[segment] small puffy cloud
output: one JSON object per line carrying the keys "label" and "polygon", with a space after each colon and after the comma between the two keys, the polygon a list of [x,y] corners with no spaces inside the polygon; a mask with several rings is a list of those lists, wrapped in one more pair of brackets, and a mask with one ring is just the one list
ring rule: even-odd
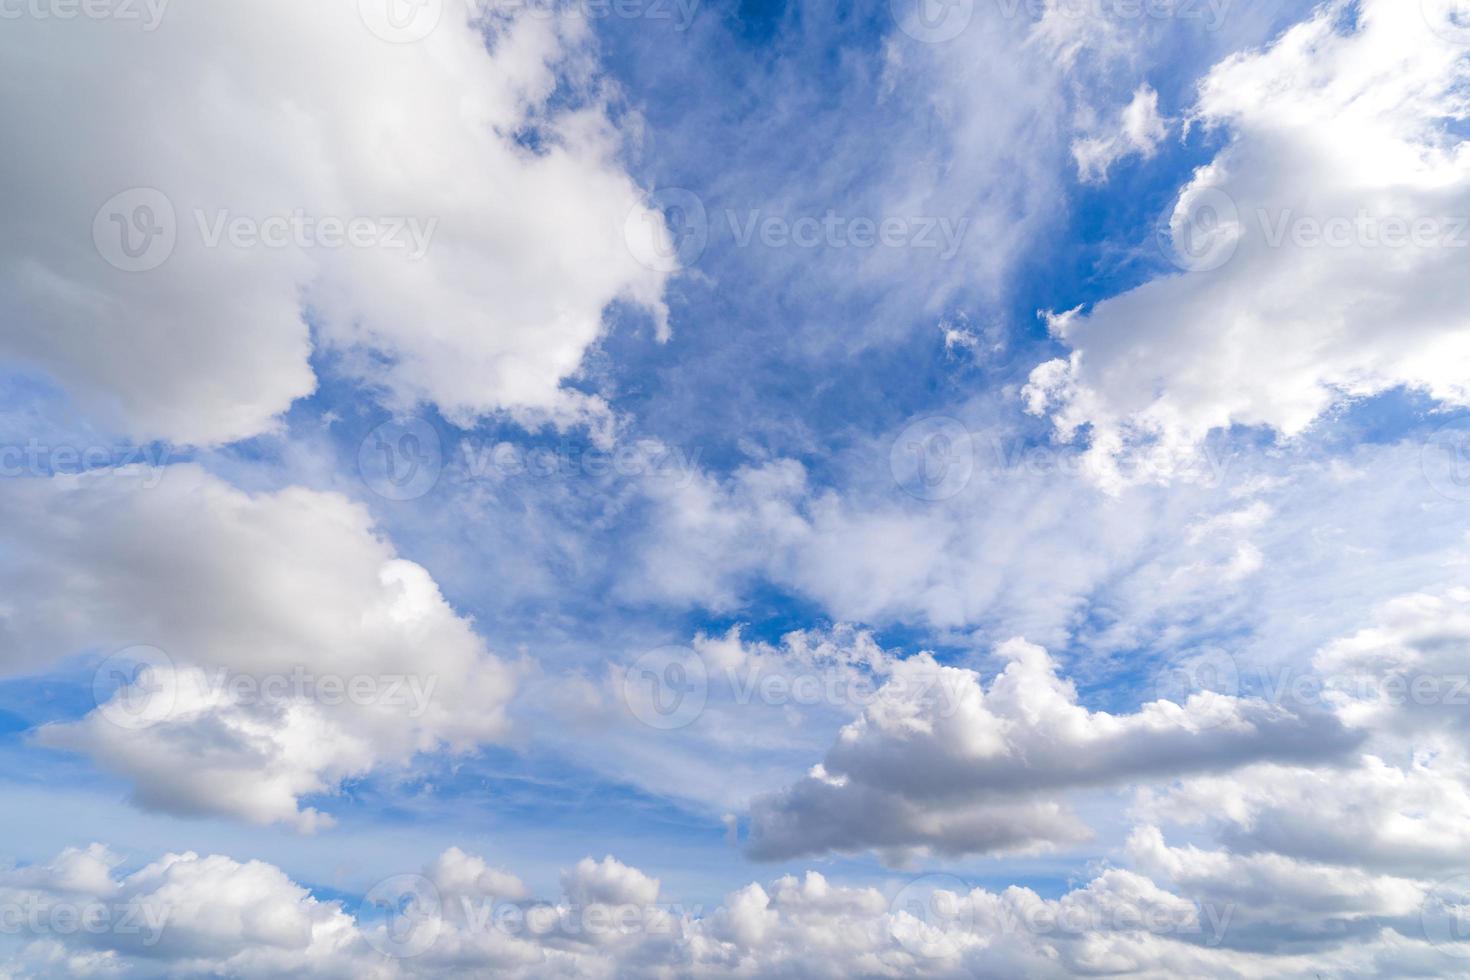
{"label": "small puffy cloud", "polygon": [[1167,125],[1158,108],[1158,93],[1146,83],[1139,88],[1116,122],[1114,131],[1078,139],[1071,145],[1080,180],[1089,183],[1104,183],[1113,164],[1129,156],[1151,157],[1167,133]]}
{"label": "small puffy cloud", "polygon": [[597,904],[651,904],[658,900],[659,882],[609,856],[600,862],[586,858],[562,875],[562,885],[565,895],[574,903],[582,905]]}

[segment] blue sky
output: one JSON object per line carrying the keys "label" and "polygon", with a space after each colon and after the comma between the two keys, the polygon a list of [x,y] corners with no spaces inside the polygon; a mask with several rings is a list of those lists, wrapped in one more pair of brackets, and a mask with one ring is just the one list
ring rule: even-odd
{"label": "blue sky", "polygon": [[[980,926],[940,956],[917,955],[891,910],[871,959],[807,961],[794,951],[937,874],[974,889],[967,915],[1014,886],[1050,902],[1140,888],[1201,906],[1262,888],[1297,896],[1299,918],[1248,916],[1222,952],[1170,937],[1096,934],[1137,975],[1448,975],[1459,963],[1411,922],[1436,901],[1436,879],[1384,841],[1306,847],[1314,819],[1288,788],[1337,778],[1333,809],[1410,823],[1437,807],[1436,843],[1453,852],[1465,792],[1463,722],[1365,695],[1294,704],[1272,679],[1416,669],[1448,683],[1466,661],[1463,444],[1470,430],[1464,283],[1466,49],[1448,0],[1408,13],[1390,3],[1161,4],[1156,16],[1090,3],[958,2],[965,27],[937,44],[914,37],[909,4],[706,0],[686,26],[633,2],[630,17],[511,7],[473,24],[453,2],[424,39],[374,36],[354,14],[163,15],[155,32],[27,14],[1,52],[56,51],[58,66],[0,105],[8,128],[34,126],[36,93],[94,78],[99,50],[125,58],[124,93],[165,77],[171,95],[140,109],[127,93],[92,98],[87,133],[49,124],[0,178],[22,198],[0,256],[0,445],[10,448],[0,499],[0,740],[7,892],[20,894],[72,849],[102,843],[127,894],[169,852],[266,863],[319,902],[262,892],[262,906],[335,923],[389,876],[423,874],[449,896],[443,854],[476,855],[573,904],[598,873],[701,910],[676,947],[535,950],[567,975],[829,975],[1082,974],[1092,962],[1073,945],[992,946]],[[163,649],[171,673],[404,672],[444,684],[429,714],[200,701],[149,729],[107,727],[127,691],[93,685],[110,656],[142,646]],[[434,222],[423,259],[299,240],[284,248],[200,245],[192,225],[211,207],[255,221],[275,211]],[[939,677],[978,698],[954,716],[930,704],[740,697],[723,669],[862,681],[902,699],[904,677]],[[629,666],[671,646],[709,670],[704,713],[671,731],[638,722]],[[508,969],[498,960],[385,959],[370,917],[297,950],[323,976],[369,962],[389,975]],[[74,230],[118,190],[123,228],[161,212],[141,187],[178,212],[169,256],[142,272]],[[751,940],[732,892],[816,870],[850,903],[815,926],[777,896],[766,940]],[[174,968],[269,976],[282,944],[210,933],[213,952]],[[1268,240],[1285,223],[1363,218],[1342,247]],[[901,461],[915,449],[965,473],[938,493],[917,492]],[[49,934],[6,944],[18,976],[58,974]],[[1387,250],[1361,232],[1429,220],[1435,241]],[[409,492],[385,478],[382,452],[432,474]],[[1177,264],[1191,232],[1226,254],[1203,269]],[[122,953],[108,962],[130,976],[166,968]],[[679,250],[694,200],[701,248]],[[318,66],[323,38],[352,38]],[[861,245],[889,221],[899,239]],[[261,40],[273,16],[287,44]]]}

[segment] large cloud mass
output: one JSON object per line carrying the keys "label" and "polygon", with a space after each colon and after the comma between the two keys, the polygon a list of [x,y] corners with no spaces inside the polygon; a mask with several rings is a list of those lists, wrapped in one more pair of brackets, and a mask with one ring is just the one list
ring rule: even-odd
{"label": "large cloud mass", "polygon": [[[0,57],[10,70],[0,100],[0,126],[18,135],[0,166],[9,199],[9,232],[0,243],[0,354],[48,372],[99,422],[129,436],[205,444],[233,441],[267,431],[294,400],[313,391],[312,332],[396,406],[429,400],[458,422],[500,409],[522,409],[562,419],[584,416],[588,405],[559,388],[601,333],[603,307],[620,297],[647,308],[662,323],[663,274],[637,262],[625,241],[625,223],[642,208],[640,191],[615,161],[621,145],[588,72],[585,19],[504,7],[483,16],[462,1],[421,6],[442,13],[433,31],[409,44],[367,15],[377,4],[266,1],[243,6],[166,5],[153,30],[149,20],[6,17]],[[326,222],[374,221],[359,243]],[[637,227],[661,228],[661,218],[649,211]],[[120,248],[129,235],[136,261]]]}
{"label": "large cloud mass", "polygon": [[338,495],[298,489],[253,495],[237,490],[193,465],[170,467],[153,489],[139,489],[125,476],[12,480],[0,484],[0,521],[11,531],[0,569],[6,601],[0,609],[0,663],[13,673],[86,651],[117,656],[118,677],[99,677],[99,708],[77,722],[47,726],[39,734],[46,744],[82,751],[134,781],[141,804],[182,813],[226,813],[259,822],[287,821],[309,830],[323,815],[298,805],[303,795],[330,791],[344,778],[442,746],[462,748],[503,737],[508,725],[504,710],[515,683],[513,670],[490,654],[467,620],[452,611],[425,568],[400,558],[377,533],[365,509]]}
{"label": "large cloud mass", "polygon": [[[1299,435],[1335,401],[1407,385],[1453,405],[1470,403],[1470,319],[1465,267],[1470,256],[1470,149],[1458,124],[1468,113],[1463,88],[1470,66],[1449,2],[1330,3],[1264,51],[1239,54],[1220,63],[1203,79],[1191,124],[1228,132],[1228,146],[1183,189],[1163,237],[1181,269],[1079,314],[1054,318],[1053,330],[1073,353],[1035,369],[1028,392],[1033,411],[1052,413],[1062,439],[1089,425],[1094,455],[1111,460],[1143,445],[1185,453],[1212,429],[1235,425],[1268,426],[1287,436]],[[1113,486],[1125,478],[1110,467],[1099,468]]]}

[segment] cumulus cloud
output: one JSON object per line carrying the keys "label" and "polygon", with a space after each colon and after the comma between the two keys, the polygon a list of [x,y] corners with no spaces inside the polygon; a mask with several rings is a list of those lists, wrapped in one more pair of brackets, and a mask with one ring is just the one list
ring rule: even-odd
{"label": "cumulus cloud", "polygon": [[[26,941],[15,965],[27,976],[68,968],[128,977],[219,975],[266,977],[288,971],[303,976],[446,977],[486,970],[505,977],[977,977],[1069,977],[1111,973],[1146,977],[1310,977],[1324,969],[1352,977],[1438,967],[1436,975],[1448,975],[1444,949],[1413,934],[1409,914],[1424,891],[1420,884],[1363,878],[1302,877],[1287,866],[1234,860],[1192,848],[1169,848],[1152,828],[1137,833],[1129,848],[1153,873],[1176,882],[1174,891],[1139,871],[1109,867],[1053,900],[1016,885],[995,893],[942,874],[881,887],[845,887],[814,871],[744,886],[709,911],[675,904],[643,885],[602,895],[506,900],[441,892],[443,877],[462,879],[453,868],[484,859],[451,849],[424,871],[384,878],[356,905],[317,899],[272,865],[173,853],[131,874],[117,874],[119,859],[100,846],[65,852],[50,863],[0,873],[0,893],[13,907],[34,910],[17,931]],[[1289,942],[1249,949],[1272,910],[1288,914],[1293,900],[1309,904],[1302,916],[1322,924],[1324,949],[1305,951]],[[103,927],[69,928],[63,907]],[[620,879],[651,880],[608,859]],[[1376,923],[1376,929],[1340,929],[1345,922]]]}
{"label": "cumulus cloud", "polygon": [[1158,109],[1158,93],[1145,84],[1137,90],[1129,104],[1124,108],[1113,132],[1080,138],[1071,145],[1080,180],[1090,183],[1104,182],[1112,165],[1128,156],[1137,155],[1146,159],[1152,156],[1167,133],[1167,126]]}
{"label": "cumulus cloud", "polygon": [[[274,0],[226,11],[167,4],[153,28],[121,18],[8,18],[0,56],[18,71],[0,99],[0,124],[29,136],[0,162],[0,179],[15,192],[9,233],[0,245],[0,354],[51,374],[97,422],[135,438],[219,444],[269,431],[292,401],[313,391],[313,339],[397,408],[430,401],[456,423],[505,409],[566,422],[598,409],[561,387],[602,332],[602,310],[617,298],[646,309],[662,330],[667,325],[661,292],[667,275],[636,261],[625,240],[625,225],[662,226],[615,159],[621,147],[593,69],[586,18],[459,3],[424,5],[442,16],[425,37],[406,44],[369,17],[373,4],[308,5]],[[64,123],[51,112],[57,98],[73,107]]]}
{"label": "cumulus cloud", "polygon": [[258,861],[240,862],[219,855],[169,854],[128,875],[115,874],[123,859],[97,844],[85,849],[69,849],[47,864],[0,873],[0,892],[8,914],[7,933],[29,939],[15,963],[23,976],[66,975],[147,976],[221,974],[262,977],[289,972],[315,976],[345,975],[355,967],[368,976],[385,975],[364,954],[370,952],[351,917],[336,902],[320,902],[278,868]]}
{"label": "cumulus cloud", "polygon": [[45,726],[38,734],[44,744],[80,751],[132,781],[138,803],[176,813],[225,813],[258,822],[284,821],[309,830],[325,819],[301,797],[333,791],[342,779],[437,748],[464,749],[505,736],[516,671],[493,656],[466,620],[449,607],[425,568],[400,558],[376,531],[366,509],[339,495],[296,489],[250,495],[191,465],[168,468],[155,488],[140,491],[126,479],[63,477],[6,481],[0,488],[0,520],[12,531],[0,568],[7,600],[0,614],[0,663],[14,673],[84,652],[107,656],[96,690],[100,707],[78,721]]}
{"label": "cumulus cloud", "polygon": [[1470,844],[1470,761],[1463,735],[1470,690],[1465,653],[1470,637],[1466,590],[1455,587],[1442,592],[1408,595],[1385,603],[1362,630],[1323,646],[1309,668],[1279,676],[1273,699],[1285,704],[1327,704],[1346,725],[1364,735],[1362,751],[1349,766],[1331,768],[1263,763],[1229,775],[1186,779],[1176,786],[1145,793],[1141,813],[1182,823],[1204,824],[1235,850],[1419,878],[1470,871],[1465,855]]}
{"label": "cumulus cloud", "polygon": [[1183,454],[1213,429],[1263,425],[1287,437],[1299,436],[1334,403],[1406,385],[1449,405],[1470,403],[1464,265],[1470,244],[1470,155],[1456,122],[1467,116],[1463,88],[1470,62],[1449,29],[1449,5],[1372,0],[1359,4],[1329,3],[1263,51],[1238,54],[1219,63],[1202,82],[1190,124],[1229,132],[1229,143],[1181,192],[1162,240],[1179,269],[1078,315],[1053,320],[1053,331],[1072,353],[1035,369],[1027,396],[1034,412],[1049,412],[1063,441],[1088,426],[1101,480],[1114,489],[1128,477],[1102,464],[1155,446]]}
{"label": "cumulus cloud", "polygon": [[1056,665],[1042,648],[1014,639],[998,650],[1007,667],[986,687],[974,671],[942,666],[922,655],[899,664],[873,706],[841,732],[821,765],[797,785],[752,803],[752,855],[769,859],[874,848],[900,859],[910,852],[947,854],[1027,852],[1078,843],[1089,837],[1088,829],[1055,798],[1061,791],[1173,778],[1183,774],[1234,769],[1265,759],[1329,759],[1347,754],[1358,739],[1327,712],[1296,712],[1262,702],[1199,691],[1180,704],[1160,699],[1127,716],[1091,711],[1079,704],[1075,686],[1058,675]]}

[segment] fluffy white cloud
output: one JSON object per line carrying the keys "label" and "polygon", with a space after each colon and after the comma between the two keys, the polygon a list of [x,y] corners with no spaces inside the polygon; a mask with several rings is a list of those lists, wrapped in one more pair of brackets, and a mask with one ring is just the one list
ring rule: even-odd
{"label": "fluffy white cloud", "polygon": [[[305,4],[267,0],[252,6],[208,11],[186,4],[165,4],[155,26],[119,18],[7,17],[0,56],[16,73],[0,98],[0,125],[27,134],[0,163],[0,176],[15,200],[0,253],[0,354],[47,371],[97,420],[131,436],[205,444],[227,442],[267,431],[292,401],[313,391],[312,335],[396,406],[431,401],[457,423],[505,408],[566,421],[597,409],[560,387],[601,332],[603,308],[619,297],[648,310],[662,329],[667,319],[661,297],[666,274],[639,264],[625,242],[625,223],[642,208],[640,191],[615,161],[619,148],[590,59],[586,18],[453,2],[415,8],[441,14],[437,27],[415,43],[390,43],[369,30],[372,3]],[[344,242],[343,221],[372,221]],[[643,225],[658,230],[662,217],[645,210]],[[64,121],[53,114],[58,99],[72,107]],[[572,98],[549,105],[559,82]]]}
{"label": "fluffy white cloud", "polygon": [[1183,705],[1162,699],[1144,705],[1132,716],[1093,712],[1079,704],[1075,686],[1060,677],[1045,649],[1014,639],[998,650],[1007,667],[986,688],[973,670],[940,666],[925,655],[899,663],[873,705],[842,731],[821,766],[797,785],[752,803],[752,854],[763,859],[874,848],[901,859],[909,853],[1025,852],[1080,842],[1089,836],[1087,829],[1055,796],[1065,790],[1171,779],[1184,774],[1235,769],[1265,759],[1328,759],[1344,756],[1359,740],[1327,712],[1290,711],[1280,706],[1205,692],[1191,694]]}
{"label": "fluffy white cloud", "polygon": [[1123,110],[1113,132],[1080,138],[1071,145],[1080,178],[1085,182],[1104,182],[1113,163],[1132,155],[1151,157],[1167,133],[1167,126],[1158,109],[1158,93],[1147,85],[1142,85],[1135,93],[1132,100]]}
{"label": "fluffy white cloud", "polygon": [[516,672],[490,654],[469,623],[450,608],[425,568],[400,558],[375,530],[366,509],[339,495],[295,489],[249,495],[193,466],[169,467],[153,489],[139,489],[125,477],[10,480],[0,486],[0,519],[11,531],[0,569],[6,600],[0,611],[0,663],[15,672],[81,653],[154,648],[118,658],[119,678],[99,677],[99,708],[78,722],[46,726],[38,734],[43,743],[81,751],[135,782],[137,800],[146,806],[184,813],[227,813],[258,822],[287,821],[308,830],[324,819],[315,809],[299,807],[303,795],[331,792],[342,779],[437,748],[465,749],[504,736]]}
{"label": "fluffy white cloud", "polygon": [[1226,58],[1202,82],[1191,124],[1229,130],[1230,144],[1184,188],[1170,221],[1171,257],[1188,272],[1165,276],[1078,314],[1053,319],[1053,331],[1073,353],[1035,369],[1028,394],[1033,411],[1052,413],[1060,438],[1069,440],[1086,424],[1104,483],[1115,488],[1127,477],[1103,464],[1146,446],[1184,453],[1212,430],[1237,424],[1269,427],[1286,436],[1298,436],[1334,402],[1408,385],[1452,405],[1470,402],[1465,261],[1470,252],[1470,151],[1455,123],[1467,115],[1463,91],[1470,58],[1450,29],[1451,4],[1369,0],[1360,4],[1329,3],[1266,50]]}
{"label": "fluffy white cloud", "polygon": [[6,912],[6,934],[28,940],[13,963],[23,976],[70,975],[137,976],[228,974],[234,976],[264,977],[288,972],[316,976],[391,976],[370,960],[355,923],[337,903],[318,901],[275,866],[256,861],[242,863],[219,855],[169,854],[128,875],[113,877],[121,859],[97,844],[84,850],[70,849],[47,864],[0,873],[0,899]]}
{"label": "fluffy white cloud", "polygon": [[[1084,885],[1051,900],[1021,886],[994,893],[941,874],[879,888],[841,886],[812,871],[738,889],[711,911],[682,907],[643,887],[587,901],[568,894],[554,901],[445,894],[439,882],[448,869],[484,860],[452,849],[421,875],[394,875],[373,888],[356,908],[314,898],[275,867],[218,856],[169,855],[130,875],[114,876],[118,859],[99,847],[68,851],[49,864],[0,873],[0,897],[26,915],[7,924],[25,943],[13,963],[22,977],[66,970],[132,977],[303,975],[317,977],[450,977],[483,970],[507,977],[997,977],[1061,978],[1109,973],[1145,977],[1309,977],[1325,969],[1344,976],[1426,973],[1462,977],[1443,948],[1411,933],[1421,886],[1401,881],[1298,876],[1288,867],[1165,846],[1155,830],[1138,834],[1131,849],[1160,875],[1178,880],[1173,892],[1143,874],[1119,868],[1102,869]],[[1320,943],[1261,945],[1257,928],[1273,911],[1291,915],[1291,900],[1311,905],[1296,914],[1325,926]],[[1345,932],[1331,924],[1355,921],[1378,925]],[[609,860],[623,879],[642,876]],[[1251,908],[1266,889],[1276,899]]]}

